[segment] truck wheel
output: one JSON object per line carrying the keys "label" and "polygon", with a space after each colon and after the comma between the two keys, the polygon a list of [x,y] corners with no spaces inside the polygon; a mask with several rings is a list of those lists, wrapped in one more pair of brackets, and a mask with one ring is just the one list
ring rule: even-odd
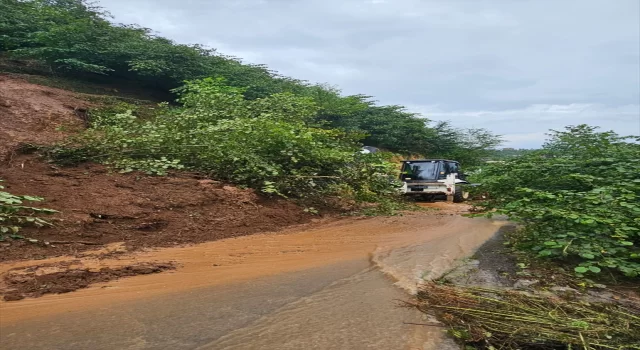
{"label": "truck wheel", "polygon": [[469,192],[464,191],[462,187],[458,186],[456,186],[455,192],[453,198],[453,202],[456,203],[461,203],[468,199],[469,197]]}

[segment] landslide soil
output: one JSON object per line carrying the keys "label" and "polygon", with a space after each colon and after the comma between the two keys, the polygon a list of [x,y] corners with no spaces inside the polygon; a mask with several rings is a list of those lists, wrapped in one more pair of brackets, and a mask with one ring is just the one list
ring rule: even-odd
{"label": "landslide soil", "polygon": [[[83,128],[86,111],[92,105],[82,95],[67,91],[28,83],[26,80],[13,75],[0,73],[0,161],[9,161],[15,147],[22,143],[32,143],[49,144],[61,140],[66,136]],[[62,132],[61,127],[67,130]]]}
{"label": "landslide soil", "polygon": [[48,218],[55,226],[48,228],[25,228],[20,234],[39,241],[35,244],[22,240],[0,242],[0,261],[23,259],[35,259],[59,255],[73,255],[81,251],[114,242],[125,242],[128,250],[152,247],[163,247],[202,242],[266,231],[274,231],[287,226],[308,222],[312,218],[295,204],[282,200],[266,199],[249,190],[225,185],[211,180],[199,179],[193,175],[182,173],[167,177],[157,177],[129,174],[110,173],[105,167],[98,165],[86,165],[79,167],[58,169],[34,157],[21,157],[10,166],[0,169],[0,176],[5,182],[6,189],[11,193],[38,195],[47,199],[40,205],[60,212]]}
{"label": "landslide soil", "polygon": [[276,231],[285,227],[310,222],[313,216],[304,212],[302,208],[288,201],[262,197],[252,190],[239,188],[183,172],[164,177],[114,173],[102,165],[88,164],[70,168],[57,167],[34,155],[26,155],[16,151],[21,143],[49,145],[83,128],[87,109],[99,107],[87,101],[88,95],[32,84],[22,78],[0,73],[0,177],[7,192],[45,197],[45,201],[33,205],[54,209],[60,212],[48,217],[54,227],[46,228],[25,228],[20,234],[38,241],[34,244],[24,240],[7,240],[0,243],[0,261],[36,259],[62,255],[72,255],[113,242],[125,242],[124,250],[182,245],[240,236],[267,231]]}
{"label": "landslide soil", "polygon": [[[74,262],[63,262],[54,264],[46,264],[14,269],[7,272],[0,283],[0,293],[5,301],[15,301],[30,297],[39,297],[45,294],[59,294],[71,292],[79,289],[86,288],[91,284],[111,281],[124,277],[152,274],[174,269],[174,265],[170,263],[143,263],[114,268],[110,267],[105,267],[93,270],[85,267],[74,268]],[[78,265],[83,266],[78,260]]]}

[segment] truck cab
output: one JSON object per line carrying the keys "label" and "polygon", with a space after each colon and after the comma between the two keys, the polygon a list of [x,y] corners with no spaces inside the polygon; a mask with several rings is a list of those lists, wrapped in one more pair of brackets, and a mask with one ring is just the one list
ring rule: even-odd
{"label": "truck cab", "polygon": [[469,195],[463,188],[463,184],[468,184],[461,170],[459,162],[453,160],[439,159],[422,159],[420,160],[408,160],[402,161],[402,166],[400,179],[403,183],[402,192],[407,195],[416,196],[429,200],[433,200],[439,197],[446,197],[448,201],[461,202],[467,199]]}

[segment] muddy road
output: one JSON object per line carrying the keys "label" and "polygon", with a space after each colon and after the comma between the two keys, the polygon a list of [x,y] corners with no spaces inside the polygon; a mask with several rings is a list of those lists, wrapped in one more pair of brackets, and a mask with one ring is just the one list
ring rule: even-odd
{"label": "muddy road", "polygon": [[[419,313],[398,306],[397,300],[407,299],[419,281],[436,277],[452,267],[456,260],[467,256],[496,232],[502,223],[483,219],[464,218],[443,203],[445,211],[432,211],[391,218],[346,219],[298,232],[293,230],[234,238],[186,247],[146,251],[110,259],[84,258],[74,263],[88,266],[116,267],[134,263],[173,262],[178,267],[174,271],[122,279],[99,284],[74,292],[12,302],[0,302],[0,343],[4,349],[443,349],[447,346],[440,328],[417,325],[426,322]],[[12,269],[27,267],[35,261],[0,265],[0,274]],[[41,265],[66,260],[62,257],[36,262]]]}

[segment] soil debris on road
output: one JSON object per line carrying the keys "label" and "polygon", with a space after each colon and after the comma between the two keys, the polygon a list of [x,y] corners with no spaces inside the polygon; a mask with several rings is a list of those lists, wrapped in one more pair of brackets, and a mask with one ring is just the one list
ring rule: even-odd
{"label": "soil debris on road", "polygon": [[104,267],[99,269],[81,268],[71,268],[75,262],[64,262],[56,264],[46,264],[38,266],[32,266],[22,269],[16,269],[8,271],[0,283],[0,293],[5,301],[15,301],[30,297],[34,298],[47,294],[58,294],[70,292],[87,287],[92,284],[111,281],[124,277],[152,274],[175,269],[175,265],[171,263],[143,263],[118,267]]}
{"label": "soil debris on road", "polygon": [[448,270],[456,259],[469,254],[500,227],[500,223],[487,220],[433,215],[433,212],[419,212],[396,217],[375,217],[371,218],[347,217],[340,220],[328,219],[317,224],[297,226],[278,232],[272,232],[183,246],[158,249],[145,249],[121,254],[122,245],[109,245],[111,257],[104,259],[95,251],[83,251],[82,256],[54,257],[38,261],[22,261],[0,264],[0,276],[8,274],[16,268],[22,269],[70,260],[69,270],[90,268],[92,272],[105,267],[115,268],[147,262],[175,261],[179,266],[175,273],[163,273],[114,281],[111,288],[87,288],[71,294],[50,295],[46,297],[47,308],[43,312],[40,301],[28,300],[7,303],[0,301],[3,312],[3,323],[75,310],[85,310],[117,302],[128,302],[208,287],[247,282],[262,277],[284,274],[360,259],[366,265],[373,263],[389,278],[390,286],[395,282],[398,287],[414,286],[427,269],[430,274]]}

